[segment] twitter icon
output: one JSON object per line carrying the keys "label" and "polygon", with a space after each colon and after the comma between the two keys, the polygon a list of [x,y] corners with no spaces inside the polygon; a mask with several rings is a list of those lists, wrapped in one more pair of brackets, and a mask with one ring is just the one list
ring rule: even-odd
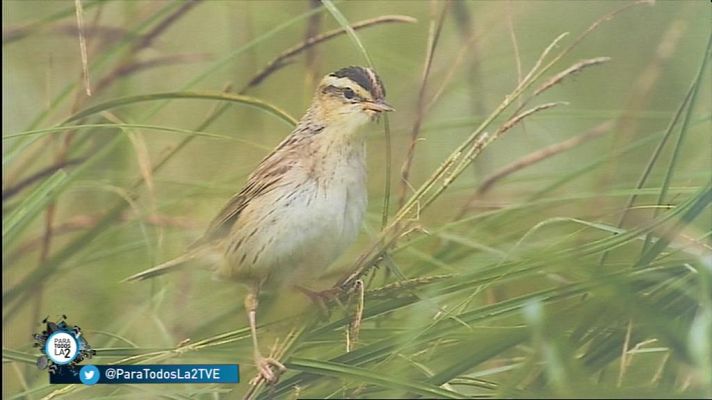
{"label": "twitter icon", "polygon": [[99,369],[93,365],[87,365],[83,366],[79,372],[79,376],[82,383],[88,385],[94,385],[99,381],[100,375]]}

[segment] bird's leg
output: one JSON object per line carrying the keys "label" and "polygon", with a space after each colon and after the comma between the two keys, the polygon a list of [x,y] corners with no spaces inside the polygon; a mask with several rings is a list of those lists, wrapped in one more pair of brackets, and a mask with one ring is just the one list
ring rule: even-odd
{"label": "bird's leg", "polygon": [[[258,371],[258,377],[253,380],[253,384],[258,382],[260,378],[269,383],[276,383],[281,375],[286,369],[282,363],[272,358],[262,356],[259,349],[256,328],[256,312],[258,304],[258,291],[254,289],[250,289],[245,299],[245,308],[248,314],[248,318],[250,326],[253,343],[255,365]],[[272,369],[276,367],[276,372]]]}

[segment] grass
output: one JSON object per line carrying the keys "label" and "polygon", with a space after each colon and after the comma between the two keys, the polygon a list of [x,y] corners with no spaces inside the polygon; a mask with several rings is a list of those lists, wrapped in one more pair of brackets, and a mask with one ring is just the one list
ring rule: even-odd
{"label": "grass", "polygon": [[[82,1],[82,29],[78,30],[74,4],[53,2],[37,14],[24,2],[3,2],[4,98],[3,127],[3,397],[8,399],[61,398],[237,398],[712,397],[712,268],[712,171],[709,158],[712,98],[708,94],[710,46],[709,8],[696,4],[591,3],[499,2],[444,3],[360,2],[131,3]],[[311,287],[341,289],[340,301],[329,305],[329,316],[292,291],[267,294],[260,333],[263,342],[290,370],[277,385],[252,385],[251,346],[238,288],[198,271],[186,271],[142,284],[119,284],[127,276],[180,253],[256,164],[288,131],[305,107],[313,88],[305,76],[322,74],[348,64],[375,65],[398,112],[369,134],[369,209],[361,239]],[[236,385],[195,385],[55,386],[33,365],[38,355],[30,339],[43,317],[64,314],[81,327],[97,353],[94,363],[240,363],[243,383]],[[319,62],[303,66],[301,56],[315,49]],[[629,29],[643,23],[649,28],[642,37]],[[98,36],[125,22],[115,36]],[[63,25],[75,28],[71,35],[61,35]]]}

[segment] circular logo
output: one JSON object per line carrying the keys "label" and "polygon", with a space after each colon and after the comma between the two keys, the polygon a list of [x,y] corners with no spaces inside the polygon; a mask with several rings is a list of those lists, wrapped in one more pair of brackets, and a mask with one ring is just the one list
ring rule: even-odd
{"label": "circular logo", "polygon": [[65,365],[70,363],[75,360],[79,352],[79,344],[76,338],[70,333],[63,331],[58,331],[51,334],[47,339],[45,346],[45,353],[53,363],[60,365]]}
{"label": "circular logo", "polygon": [[79,373],[80,379],[83,384],[89,385],[93,385],[97,383],[100,377],[100,373],[97,367],[93,365],[87,365],[82,367]]}

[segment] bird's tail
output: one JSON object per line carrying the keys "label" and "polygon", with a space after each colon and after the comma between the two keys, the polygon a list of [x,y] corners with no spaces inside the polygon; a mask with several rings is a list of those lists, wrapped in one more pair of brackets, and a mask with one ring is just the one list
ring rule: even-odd
{"label": "bird's tail", "polygon": [[130,276],[122,280],[121,282],[139,281],[148,279],[171,272],[179,270],[188,266],[189,262],[205,256],[209,253],[210,248],[206,247],[198,247],[180,256],[141,272]]}

